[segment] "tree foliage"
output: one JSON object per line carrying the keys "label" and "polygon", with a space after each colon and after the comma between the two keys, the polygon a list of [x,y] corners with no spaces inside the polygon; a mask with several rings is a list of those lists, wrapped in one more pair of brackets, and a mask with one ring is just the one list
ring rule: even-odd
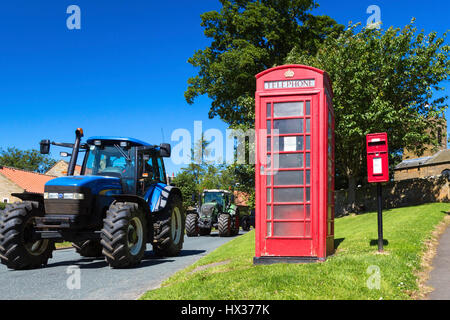
{"label": "tree foliage", "polygon": [[386,30],[364,28],[356,33],[357,25],[351,26],[337,37],[328,37],[316,55],[307,55],[300,46],[293,49],[285,62],[310,65],[327,71],[333,81],[334,99],[334,107],[336,119],[336,164],[338,173],[347,177],[352,188],[356,180],[365,176],[365,136],[370,133],[388,132],[391,158],[398,157],[404,148],[421,153],[427,144],[437,144],[437,136],[432,134],[435,127],[441,123],[447,97],[434,98],[442,88],[441,83],[450,77],[449,46],[445,44],[446,34],[439,38],[435,32],[427,34],[417,32],[413,21],[402,29],[390,27]]}
{"label": "tree foliage", "polygon": [[203,50],[199,50],[187,61],[198,69],[198,75],[189,79],[185,97],[188,103],[192,104],[197,96],[206,94],[213,100],[209,114],[210,118],[218,116],[232,126],[240,124],[253,125],[254,119],[254,93],[256,88],[255,79],[256,74],[268,68],[282,64],[290,51],[296,46],[308,54],[315,54],[322,41],[330,34],[344,29],[328,16],[314,16],[310,12],[319,6],[312,0],[220,0],[222,7],[221,12],[213,11],[204,13],[201,17],[205,36],[212,40],[211,45]]}
{"label": "tree foliage", "polygon": [[45,173],[57,162],[46,155],[42,155],[38,150],[20,150],[14,147],[10,147],[5,150],[0,149],[0,166],[6,166],[41,173]]}

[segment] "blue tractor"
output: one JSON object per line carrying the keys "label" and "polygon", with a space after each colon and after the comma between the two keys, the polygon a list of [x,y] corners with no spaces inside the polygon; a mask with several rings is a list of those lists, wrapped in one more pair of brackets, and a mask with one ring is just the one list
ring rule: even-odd
{"label": "blue tractor", "polygon": [[[135,266],[140,263],[144,255],[147,243],[152,243],[154,253],[158,256],[177,256],[182,249],[185,229],[185,214],[182,207],[182,196],[179,189],[167,183],[163,158],[170,157],[171,149],[170,144],[152,145],[132,138],[116,137],[92,137],[82,144],[83,130],[77,128],[75,143],[60,143],[43,140],[40,144],[42,154],[48,154],[52,145],[71,148],[73,153],[60,153],[71,157],[66,177],[55,178],[46,183],[44,194],[27,193],[13,194],[23,201],[6,207],[0,218],[0,261],[11,269],[30,269],[45,266],[52,255],[56,242],[70,241],[82,257],[104,257],[111,268],[126,268]],[[74,176],[78,155],[81,151],[85,153],[81,174]]]}

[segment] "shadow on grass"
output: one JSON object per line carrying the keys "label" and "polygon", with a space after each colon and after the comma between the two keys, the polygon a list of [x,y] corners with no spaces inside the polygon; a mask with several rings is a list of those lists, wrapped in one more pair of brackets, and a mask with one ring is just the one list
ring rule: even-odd
{"label": "shadow on grass", "polygon": [[[374,239],[376,240],[371,240],[370,242],[370,246],[378,246],[378,239]],[[383,245],[386,246],[390,245],[389,244],[389,241],[385,239],[383,241]]]}
{"label": "shadow on grass", "polygon": [[345,239],[346,238],[338,238],[340,239],[335,239],[334,242],[334,248],[337,249],[338,249],[338,248],[340,245]]}

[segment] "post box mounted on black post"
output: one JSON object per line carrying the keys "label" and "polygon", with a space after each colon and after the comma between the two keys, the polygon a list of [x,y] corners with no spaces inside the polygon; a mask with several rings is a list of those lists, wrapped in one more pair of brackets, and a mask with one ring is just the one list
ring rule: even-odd
{"label": "post box mounted on black post", "polygon": [[377,183],[378,228],[378,252],[384,252],[383,233],[383,222],[382,211],[383,207],[382,188],[382,182],[389,182],[389,161],[388,157],[389,153],[388,148],[388,138],[387,133],[380,133],[376,134],[371,134],[367,135],[367,159],[368,181],[370,183]]}

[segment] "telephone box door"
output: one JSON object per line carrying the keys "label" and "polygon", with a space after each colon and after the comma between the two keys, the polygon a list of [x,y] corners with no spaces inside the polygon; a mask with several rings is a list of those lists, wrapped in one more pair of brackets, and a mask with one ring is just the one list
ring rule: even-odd
{"label": "telephone box door", "polygon": [[260,188],[259,192],[260,196],[261,219],[259,220],[262,233],[261,240],[262,256],[315,256],[317,244],[313,241],[313,235],[317,230],[315,212],[313,205],[315,169],[314,156],[316,151],[312,139],[316,137],[313,118],[317,116],[318,95],[297,95],[299,96],[261,98],[261,108],[266,108],[266,117],[261,116],[259,126],[268,130],[265,134],[267,143],[262,144],[261,148],[265,148],[266,160],[261,162],[258,169],[261,175]]}

